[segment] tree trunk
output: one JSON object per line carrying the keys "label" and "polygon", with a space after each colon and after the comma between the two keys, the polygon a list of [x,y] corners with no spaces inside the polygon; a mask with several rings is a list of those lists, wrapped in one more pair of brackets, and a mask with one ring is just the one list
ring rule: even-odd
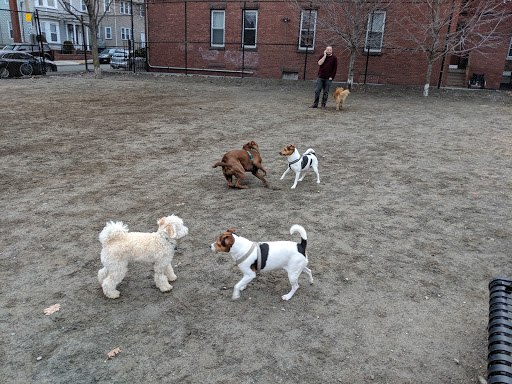
{"label": "tree trunk", "polygon": [[98,26],[95,20],[90,15],[89,31],[89,35],[91,43],[91,50],[95,75],[95,78],[102,78],[102,72],[99,61],[98,54],[98,43],[97,36]]}
{"label": "tree trunk", "polygon": [[352,47],[350,54],[349,68],[348,72],[347,87],[350,91],[352,89],[354,74],[354,66],[356,57],[357,49],[353,48]]}
{"label": "tree trunk", "polygon": [[429,58],[428,62],[426,78],[426,82],[424,86],[423,96],[428,97],[432,71],[433,63],[433,61]]}

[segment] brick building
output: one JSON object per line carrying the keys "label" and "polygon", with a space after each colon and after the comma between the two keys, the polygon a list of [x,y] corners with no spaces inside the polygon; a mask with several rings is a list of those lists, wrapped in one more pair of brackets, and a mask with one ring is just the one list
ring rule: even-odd
{"label": "brick building", "polygon": [[[312,1],[297,3],[290,1],[270,0],[259,1],[147,0],[147,23],[148,63],[151,71],[179,72],[183,73],[268,78],[306,79],[311,80],[316,78],[318,58],[327,44],[333,46],[334,53],[338,56],[338,70],[335,81],[347,82],[349,65],[349,51],[346,43],[338,39],[322,22],[326,15],[326,9]],[[411,85],[424,85],[426,80],[427,64],[426,55],[404,34],[402,20],[404,13],[421,11],[411,8],[416,2],[402,0],[388,7],[384,1],[364,17],[362,38],[357,44],[353,78],[356,83]],[[498,89],[501,83],[509,81],[506,76],[512,60],[512,23],[510,19],[493,32],[500,38],[496,47],[483,49],[481,53],[474,52],[460,57],[447,55],[433,64],[430,85],[435,87],[441,80],[441,86],[465,86],[472,73],[485,73],[487,88]],[[450,13],[450,30],[454,31],[465,16],[457,12],[462,0],[447,0],[444,6],[456,9]],[[504,0],[503,7],[512,15],[512,1]],[[441,35],[445,36],[448,26],[441,30]]]}

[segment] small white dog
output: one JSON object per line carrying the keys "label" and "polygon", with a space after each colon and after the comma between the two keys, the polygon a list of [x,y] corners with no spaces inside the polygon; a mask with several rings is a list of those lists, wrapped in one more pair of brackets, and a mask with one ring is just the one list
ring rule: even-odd
{"label": "small white dog", "polygon": [[[293,144],[289,144],[280,153],[280,155],[288,157],[288,161],[289,165],[283,174],[280,179],[283,179],[290,169],[295,172],[295,179],[291,189],[295,189],[298,181],[302,181],[304,178],[306,170],[311,167],[316,174],[317,178],[317,183],[320,183],[320,178],[318,170],[318,160],[315,153],[313,149],[309,149],[301,156],[296,148]],[[302,171],[302,178],[300,176]]]}
{"label": "small white dog", "polygon": [[127,226],[121,222],[109,222],[100,233],[99,239],[103,246],[101,253],[101,261],[104,267],[98,271],[98,281],[102,286],[105,296],[115,299],[119,297],[120,293],[116,288],[126,275],[128,263],[134,261],[153,263],[155,272],[154,279],[157,287],[163,292],[171,291],[172,287],[169,282],[177,279],[171,264],[177,245],[177,240],[188,234],[188,229],[184,224],[182,219],[174,215],[159,219],[157,222],[159,226],[157,232],[151,233],[129,232]]}
{"label": "small white dog", "polygon": [[217,238],[216,242],[211,244],[211,251],[231,253],[233,259],[243,273],[243,277],[234,287],[232,299],[238,299],[240,296],[240,291],[245,289],[249,282],[253,280],[256,276],[257,272],[264,271],[268,271],[280,268],[285,269],[288,273],[288,277],[292,288],[290,292],[282,296],[283,300],[290,300],[299,286],[298,279],[301,273],[304,272],[308,275],[310,283],[314,283],[311,270],[307,268],[308,262],[306,251],[307,241],[307,235],[305,230],[302,226],[295,224],[290,229],[290,234],[299,233],[302,239],[300,244],[290,241],[276,241],[256,243],[235,234],[233,229],[229,229]]}

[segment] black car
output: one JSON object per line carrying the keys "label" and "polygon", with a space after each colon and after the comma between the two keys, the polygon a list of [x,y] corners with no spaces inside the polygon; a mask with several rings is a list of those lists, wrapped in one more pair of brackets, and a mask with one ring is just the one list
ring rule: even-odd
{"label": "black car", "polygon": [[[27,52],[35,56],[40,56],[40,48],[39,44],[23,43],[12,43],[5,46],[2,50],[20,51]],[[54,60],[54,56],[52,51],[48,43],[43,43],[43,50],[45,58],[49,60]]]}
{"label": "black car", "polygon": [[35,75],[44,74],[49,71],[57,71],[57,66],[51,60],[45,60],[43,66],[43,61],[40,57],[35,57],[25,52],[17,51],[0,50],[0,78]]}

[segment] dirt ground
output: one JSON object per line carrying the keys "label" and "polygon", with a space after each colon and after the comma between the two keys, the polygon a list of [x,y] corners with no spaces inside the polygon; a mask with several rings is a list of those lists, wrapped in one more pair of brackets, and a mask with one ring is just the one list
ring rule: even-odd
{"label": "dirt ground", "polygon": [[[486,376],[489,280],[498,276],[511,276],[512,161],[512,94],[504,91],[432,90],[430,98],[422,98],[420,87],[356,86],[339,114],[330,99],[327,110],[311,110],[314,82],[148,75],[106,75],[103,80],[77,74],[0,81],[1,161],[0,374],[4,383],[426,383],[477,383]],[[107,221],[123,221],[133,231],[154,232],[157,218],[171,214],[181,216],[191,232],[181,242],[173,262],[178,278],[171,293],[161,293],[155,286],[150,265],[132,264],[120,288],[120,299],[106,299],[97,280],[101,249],[98,236]],[[268,272],[255,279],[235,302],[231,300],[232,288],[242,275],[228,254],[213,254],[208,247],[227,227],[254,241],[301,240],[288,232],[294,223],[304,225],[308,234],[308,255],[315,282],[311,285],[302,274],[299,289],[288,303],[280,299],[290,289],[285,271]],[[227,150],[238,149],[249,140],[258,141],[270,188],[248,173],[245,190],[229,189],[220,169],[211,167]],[[279,180],[288,163],[278,152],[292,142],[302,152],[312,147],[319,157],[320,185],[312,172],[292,191],[293,174]],[[44,309],[60,303],[60,311],[45,316]],[[107,354],[119,346],[121,352],[109,360]]]}

